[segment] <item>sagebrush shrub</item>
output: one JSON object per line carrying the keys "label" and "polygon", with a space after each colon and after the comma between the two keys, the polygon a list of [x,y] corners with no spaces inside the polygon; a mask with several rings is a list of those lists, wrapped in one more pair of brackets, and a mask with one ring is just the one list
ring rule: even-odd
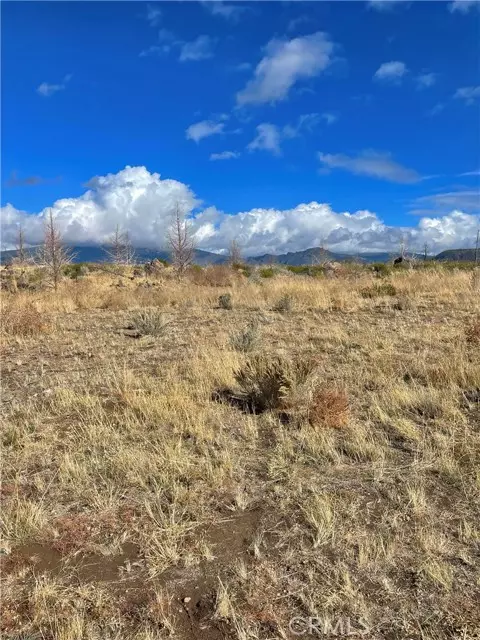
{"label": "sagebrush shrub", "polygon": [[230,293],[226,293],[219,296],[218,300],[218,304],[220,308],[228,310],[232,310],[233,308],[233,302],[232,297]]}
{"label": "sagebrush shrub", "polygon": [[382,282],[384,283],[374,285],[361,289],[360,293],[363,298],[373,298],[385,296],[393,296],[397,295],[397,291],[393,284],[386,282]]}
{"label": "sagebrush shrub", "polygon": [[132,312],[129,319],[130,321],[129,327],[137,331],[143,335],[147,335],[158,336],[164,333],[170,322],[170,320],[166,314],[155,308],[146,308]]}
{"label": "sagebrush shrub", "polygon": [[230,346],[237,351],[245,353],[253,351],[258,345],[260,341],[259,330],[258,324],[252,321],[245,329],[233,334],[230,338]]}
{"label": "sagebrush shrub", "polygon": [[250,358],[244,366],[233,375],[239,387],[239,397],[252,412],[259,413],[269,410],[280,410],[285,408],[285,400],[289,393],[294,391],[307,380],[313,369],[312,362],[305,360],[300,361],[287,359],[279,356],[269,357],[263,354],[259,354]]}
{"label": "sagebrush shrub", "polygon": [[278,299],[272,310],[282,313],[287,313],[291,311],[293,307],[293,299],[291,295],[287,294]]}

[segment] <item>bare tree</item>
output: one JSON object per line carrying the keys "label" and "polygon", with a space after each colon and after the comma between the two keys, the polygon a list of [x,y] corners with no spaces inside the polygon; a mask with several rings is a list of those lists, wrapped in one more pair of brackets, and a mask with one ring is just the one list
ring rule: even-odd
{"label": "bare tree", "polygon": [[60,230],[58,228],[51,209],[50,209],[45,222],[44,231],[44,240],[43,245],[39,248],[35,257],[35,262],[44,268],[51,283],[57,291],[64,267],[72,262],[74,256],[69,248],[64,245]]}
{"label": "bare tree", "polygon": [[23,226],[19,225],[17,234],[16,245],[16,263],[20,265],[24,265],[27,261],[27,255],[25,247],[25,238]]}
{"label": "bare tree", "polygon": [[134,263],[135,259],[135,252],[130,239],[128,231],[125,232],[121,231],[119,226],[117,223],[115,231],[109,239],[103,249],[109,260],[116,265],[130,265]]}
{"label": "bare tree", "polygon": [[424,248],[424,261],[426,261],[428,260],[428,256],[429,248],[427,243],[425,241]]}
{"label": "bare tree", "polygon": [[168,244],[171,252],[172,262],[176,270],[181,274],[192,264],[195,251],[195,244],[190,229],[189,225],[178,203],[175,206],[171,224],[167,236]]}
{"label": "bare tree", "polygon": [[242,263],[242,256],[240,247],[237,241],[235,239],[230,242],[228,257],[228,262],[231,267]]}

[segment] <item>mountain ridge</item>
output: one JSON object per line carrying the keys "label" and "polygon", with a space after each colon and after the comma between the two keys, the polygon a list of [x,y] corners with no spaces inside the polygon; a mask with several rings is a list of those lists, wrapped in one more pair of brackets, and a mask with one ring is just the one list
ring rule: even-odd
{"label": "mountain ridge", "polygon": [[[245,258],[245,263],[258,265],[275,264],[298,266],[317,264],[323,261],[334,261],[338,262],[359,261],[368,263],[381,262],[387,262],[397,256],[396,252],[360,253],[351,254],[334,252],[318,247],[312,247],[305,250],[280,254],[265,254]],[[104,262],[108,261],[105,253],[101,246],[92,245],[76,246],[69,246],[74,255],[73,262]],[[428,258],[443,261],[447,260],[462,261],[475,261],[475,249],[452,249],[443,251],[436,255]],[[223,264],[228,260],[227,256],[207,251],[196,249],[194,261],[198,265],[217,264]],[[141,263],[157,258],[169,260],[170,255],[169,251],[143,248],[137,248],[135,252],[137,261]],[[16,257],[17,250],[0,251],[0,265]],[[28,252],[33,253],[37,248],[29,248]],[[420,254],[415,255],[420,258]]]}

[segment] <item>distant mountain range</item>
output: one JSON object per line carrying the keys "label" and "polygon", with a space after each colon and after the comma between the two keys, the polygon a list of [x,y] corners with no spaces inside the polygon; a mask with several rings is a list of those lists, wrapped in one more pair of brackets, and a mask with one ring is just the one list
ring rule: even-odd
{"label": "distant mountain range", "polygon": [[[354,254],[338,253],[316,247],[301,251],[277,255],[267,254],[247,258],[246,262],[259,265],[272,264],[280,264],[296,266],[316,264],[321,261],[360,261],[368,263],[379,262],[387,262],[397,255],[393,253],[358,253]],[[71,249],[74,254],[74,262],[106,262],[106,255],[101,246],[72,246]],[[475,249],[455,249],[442,252],[430,259],[445,261],[473,261],[475,257]],[[226,262],[227,256],[196,249],[194,262],[199,265],[214,264],[221,264]],[[170,255],[168,251],[157,250],[153,249],[140,248],[135,250],[137,262],[144,263],[156,258],[169,259]],[[0,263],[4,263],[16,256],[16,250],[0,251]],[[36,249],[30,249],[29,252],[33,253]],[[423,258],[419,254],[417,258]]]}

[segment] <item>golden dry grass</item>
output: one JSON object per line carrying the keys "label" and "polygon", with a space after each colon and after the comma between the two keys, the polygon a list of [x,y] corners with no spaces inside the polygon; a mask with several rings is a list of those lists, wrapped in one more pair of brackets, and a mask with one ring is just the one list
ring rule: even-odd
{"label": "golden dry grass", "polygon": [[[480,350],[471,330],[480,312],[480,302],[469,272],[401,272],[389,277],[396,294],[365,296],[379,282],[365,271],[326,280],[283,275],[266,280],[247,279],[224,270],[181,282],[167,274],[151,283],[95,273],[77,281],[63,282],[57,295],[43,290],[3,294],[2,351],[3,414],[2,433],[2,637],[73,640],[107,638],[203,640],[294,638],[288,622],[295,617],[319,619],[325,626],[347,619],[369,639],[474,639],[479,630]],[[277,403],[250,414],[248,405],[230,402],[222,389],[238,395],[239,373],[256,361],[284,363]],[[132,311],[144,309],[141,319],[167,313],[169,321],[158,335],[131,336]],[[239,333],[253,324],[259,329],[252,354],[236,347]],[[19,309],[40,319],[41,330],[24,330],[31,320],[11,323]],[[218,296],[230,292],[234,310],[218,309]],[[289,312],[276,312],[277,301],[286,295],[292,302]]]}

